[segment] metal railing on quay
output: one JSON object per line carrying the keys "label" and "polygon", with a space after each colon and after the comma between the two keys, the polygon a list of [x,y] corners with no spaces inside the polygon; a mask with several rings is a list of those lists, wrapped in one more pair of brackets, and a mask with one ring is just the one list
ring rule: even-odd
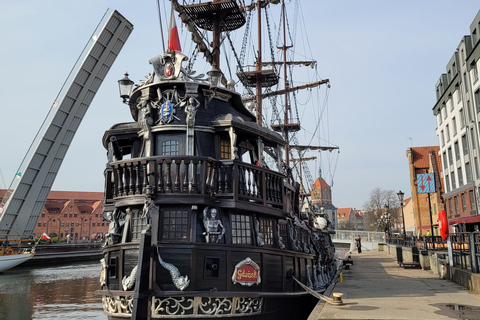
{"label": "metal railing on quay", "polygon": [[[480,273],[480,232],[476,231],[477,232],[462,232],[450,234],[450,244],[453,258],[452,261],[454,267],[462,269],[469,270],[474,273]],[[397,236],[393,237],[387,237],[387,243],[391,245],[414,248],[430,251],[448,251],[448,241],[443,239],[439,236]]]}
{"label": "metal railing on quay", "polygon": [[350,230],[335,230],[335,234],[333,235],[332,236],[332,240],[350,240],[353,242],[356,237],[359,236],[361,237],[362,241],[366,241],[368,242],[372,241],[381,242],[385,242],[386,238],[385,237],[385,233],[381,232],[366,231]]}

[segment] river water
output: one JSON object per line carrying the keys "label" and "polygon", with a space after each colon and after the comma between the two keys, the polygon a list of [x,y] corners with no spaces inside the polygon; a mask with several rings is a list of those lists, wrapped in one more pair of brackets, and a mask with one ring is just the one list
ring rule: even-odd
{"label": "river water", "polygon": [[102,310],[101,297],[94,294],[99,288],[100,263],[96,261],[64,265],[60,265],[45,267],[18,267],[0,274],[0,320],[20,320],[37,319],[41,320],[60,319],[82,320],[87,319],[107,319]]}
{"label": "river water", "polygon": [[[58,319],[81,320],[89,319],[93,320],[106,319],[102,311],[101,297],[95,295],[95,291],[99,289],[100,262],[96,261],[71,264],[40,267],[18,267],[0,274],[0,320],[27,320],[32,319],[45,320]],[[343,258],[348,249],[337,248],[337,257]]]}

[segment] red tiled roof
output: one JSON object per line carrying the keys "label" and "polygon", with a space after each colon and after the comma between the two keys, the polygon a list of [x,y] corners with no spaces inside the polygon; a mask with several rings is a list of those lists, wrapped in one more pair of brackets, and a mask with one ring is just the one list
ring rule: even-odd
{"label": "red tiled roof", "polygon": [[429,151],[434,151],[437,158],[437,164],[440,164],[440,160],[438,156],[439,147],[437,146],[427,146],[423,147],[413,147],[411,148],[412,152],[412,159],[414,167],[418,169],[421,168],[429,168],[430,163],[429,160]]}
{"label": "red tiled roof", "polygon": [[313,185],[312,184],[312,188],[315,187],[330,187],[325,181],[323,178],[317,178]]}
{"label": "red tiled roof", "polygon": [[87,200],[91,200],[96,199],[100,200],[104,197],[104,193],[102,192],[94,192],[72,191],[50,191],[49,196],[48,194],[48,199],[66,199]]}

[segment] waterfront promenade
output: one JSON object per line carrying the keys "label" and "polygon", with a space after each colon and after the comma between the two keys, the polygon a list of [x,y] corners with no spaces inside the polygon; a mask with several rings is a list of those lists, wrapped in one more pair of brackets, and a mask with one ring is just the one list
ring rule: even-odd
{"label": "waterfront promenade", "polygon": [[440,279],[431,272],[421,269],[405,269],[399,266],[394,258],[382,251],[365,251],[359,254],[355,252],[350,254],[354,264],[347,270],[342,270],[343,280],[332,287],[326,292],[327,296],[332,297],[332,293],[343,293],[344,306],[336,306],[320,301],[310,316],[307,320],[332,319],[429,319],[435,320],[444,319],[475,319],[480,320],[480,295],[471,293],[463,287],[447,280]]}

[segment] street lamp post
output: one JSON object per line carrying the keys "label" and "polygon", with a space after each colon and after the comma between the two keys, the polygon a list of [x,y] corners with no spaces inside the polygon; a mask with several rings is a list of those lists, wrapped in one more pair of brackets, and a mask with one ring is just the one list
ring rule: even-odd
{"label": "street lamp post", "polygon": [[405,223],[403,207],[404,205],[404,193],[400,190],[397,194],[398,198],[400,202],[402,214],[403,232],[403,236],[405,239],[406,234]]}

